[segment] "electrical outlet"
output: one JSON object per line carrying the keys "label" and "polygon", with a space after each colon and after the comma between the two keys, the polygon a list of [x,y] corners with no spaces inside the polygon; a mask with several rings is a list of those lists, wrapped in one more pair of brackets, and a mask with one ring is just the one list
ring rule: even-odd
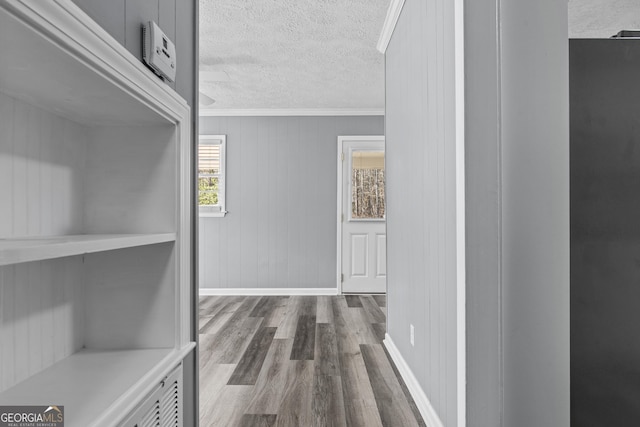
{"label": "electrical outlet", "polygon": [[415,332],[414,325],[410,324],[410,342],[412,346],[414,346],[415,340]]}

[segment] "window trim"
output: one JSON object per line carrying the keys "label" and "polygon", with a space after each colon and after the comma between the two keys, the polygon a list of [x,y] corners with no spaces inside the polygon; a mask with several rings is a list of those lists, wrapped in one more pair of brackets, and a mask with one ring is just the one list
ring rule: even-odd
{"label": "window trim", "polygon": [[[226,208],[226,135],[199,135],[198,148],[199,150],[200,145],[220,145],[220,176],[218,182],[218,204],[216,205],[200,206],[198,201],[198,211],[200,217],[224,217],[227,213]],[[199,158],[198,161],[197,179],[200,179],[199,166]],[[200,192],[198,188],[198,200]]]}

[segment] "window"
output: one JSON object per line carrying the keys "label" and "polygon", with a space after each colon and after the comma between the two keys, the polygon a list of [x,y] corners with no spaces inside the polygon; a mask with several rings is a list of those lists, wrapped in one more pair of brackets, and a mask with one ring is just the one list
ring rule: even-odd
{"label": "window", "polygon": [[385,220],[385,176],[384,151],[351,151],[351,166],[352,170],[351,183],[351,205],[350,220]]}
{"label": "window", "polygon": [[217,216],[221,217],[226,214],[225,205],[225,159],[226,135],[202,135],[199,137],[198,156],[198,200],[200,216]]}

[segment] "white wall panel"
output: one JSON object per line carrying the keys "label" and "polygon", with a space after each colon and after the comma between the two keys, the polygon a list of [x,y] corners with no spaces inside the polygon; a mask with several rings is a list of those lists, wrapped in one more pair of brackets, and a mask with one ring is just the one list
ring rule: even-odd
{"label": "white wall panel", "polygon": [[[175,277],[173,242],[157,245],[138,247],[85,255],[86,278],[85,289],[86,300],[85,333],[85,347],[99,349],[150,348],[173,347],[176,338],[174,334],[175,308],[173,300]],[[139,269],[140,264],[147,267],[143,270]]]}
{"label": "white wall panel", "polygon": [[[81,205],[87,128],[31,105],[0,92],[0,201],[0,237],[72,234],[81,232],[83,226]],[[34,262],[0,267],[0,344],[0,391],[48,367],[82,347],[82,304],[81,257],[71,257],[53,261]]]}
{"label": "white wall panel", "polygon": [[66,234],[79,233],[82,229],[82,213],[81,202],[83,183],[81,176],[84,170],[85,146],[87,131],[84,127],[4,94],[0,92],[0,177],[3,184],[0,188],[0,237]]}
{"label": "white wall panel", "polygon": [[0,392],[72,354],[83,346],[83,311],[82,306],[83,292],[82,257],[70,257],[52,261],[33,262],[0,267],[0,342],[4,345],[0,346]]}
{"label": "white wall panel", "polygon": [[96,233],[118,233],[171,232],[175,231],[177,210],[175,209],[177,164],[175,154],[177,150],[175,126],[157,126],[149,127],[100,127],[91,130],[87,147],[85,206],[84,224],[87,232]]}
{"label": "white wall panel", "polygon": [[383,135],[383,117],[202,117],[200,124],[200,134],[227,134],[227,215],[223,218],[201,218],[199,234],[200,244],[200,288],[335,288],[336,266],[336,222],[337,136],[342,135]]}
{"label": "white wall panel", "polygon": [[[0,93],[0,182],[7,183],[13,181],[13,157],[12,159],[14,134],[13,126],[14,106],[14,99]],[[11,235],[12,231],[13,203],[13,188],[4,186],[0,191],[0,197],[2,201],[0,204],[0,235]]]}

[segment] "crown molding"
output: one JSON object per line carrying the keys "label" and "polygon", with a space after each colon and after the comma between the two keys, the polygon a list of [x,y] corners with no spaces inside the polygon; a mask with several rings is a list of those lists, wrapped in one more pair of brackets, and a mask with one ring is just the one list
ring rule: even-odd
{"label": "crown molding", "polygon": [[199,117],[226,116],[384,116],[384,109],[319,109],[206,109],[200,108],[199,113]]}
{"label": "crown molding", "polygon": [[392,0],[387,11],[387,13],[379,39],[377,44],[377,48],[381,53],[385,53],[394,31],[404,5],[405,0]]}

